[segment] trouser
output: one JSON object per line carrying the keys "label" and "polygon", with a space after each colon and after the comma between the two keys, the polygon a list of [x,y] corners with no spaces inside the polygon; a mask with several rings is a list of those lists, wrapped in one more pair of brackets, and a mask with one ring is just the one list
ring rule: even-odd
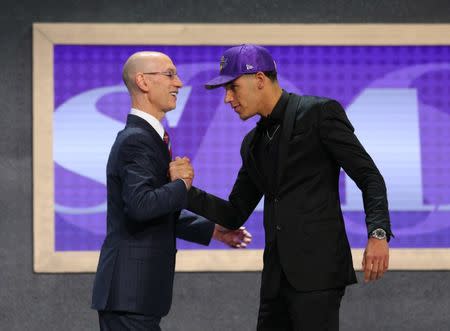
{"label": "trouser", "polygon": [[298,291],[288,281],[281,267],[277,254],[276,249],[272,250],[266,248],[265,255],[266,253],[265,266],[262,275],[260,302],[257,327],[257,331],[339,331],[339,312],[341,300],[345,292],[345,287],[331,289],[312,291]]}
{"label": "trouser", "polygon": [[162,331],[159,325],[161,318],[159,317],[143,315],[125,312],[109,311],[99,311],[99,322],[101,331],[158,331]]}

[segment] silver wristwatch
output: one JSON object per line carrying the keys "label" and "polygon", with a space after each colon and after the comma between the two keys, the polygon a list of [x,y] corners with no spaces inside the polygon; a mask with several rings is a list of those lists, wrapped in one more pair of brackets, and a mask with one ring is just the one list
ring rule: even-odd
{"label": "silver wristwatch", "polygon": [[384,229],[378,228],[377,228],[370,233],[369,237],[378,239],[380,240],[387,239],[386,231]]}

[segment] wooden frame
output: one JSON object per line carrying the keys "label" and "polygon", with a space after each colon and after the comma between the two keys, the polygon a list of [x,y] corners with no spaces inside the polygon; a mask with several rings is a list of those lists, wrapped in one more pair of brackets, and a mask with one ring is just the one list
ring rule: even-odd
{"label": "wooden frame", "polygon": [[[279,45],[450,45],[450,24],[86,24],[64,23],[35,23],[33,27],[33,198],[34,226],[34,272],[95,272],[99,255],[99,252],[54,252],[54,208],[53,204],[54,188],[52,145],[52,120],[54,93],[53,70],[53,44],[100,44],[119,45],[148,44],[171,45],[212,45],[249,43]],[[262,250],[249,250],[185,250],[178,253],[176,271],[253,271],[262,269]],[[390,249],[390,270],[450,270],[450,249]],[[352,249],[355,269],[360,269],[363,249]]]}

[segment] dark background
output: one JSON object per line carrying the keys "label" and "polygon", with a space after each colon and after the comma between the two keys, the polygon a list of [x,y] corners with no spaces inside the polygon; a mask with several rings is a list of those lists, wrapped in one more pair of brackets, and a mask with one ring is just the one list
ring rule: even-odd
{"label": "dark background", "polygon": [[[235,1],[179,1],[105,0],[76,1],[1,1],[0,18],[0,216],[0,330],[97,330],[97,313],[89,309],[93,274],[34,274],[32,267],[32,51],[32,22],[117,22],[168,23],[172,22],[207,23],[450,23],[450,4],[448,0],[411,1],[387,0],[357,1],[353,0],[279,1]],[[382,281],[368,285],[358,284],[347,289],[341,312],[341,330],[450,330],[450,273],[444,271],[422,272],[393,272],[388,273]],[[162,323],[164,330],[202,331],[211,330],[255,330],[260,281],[258,272],[241,273],[180,273],[176,275],[172,310]]]}

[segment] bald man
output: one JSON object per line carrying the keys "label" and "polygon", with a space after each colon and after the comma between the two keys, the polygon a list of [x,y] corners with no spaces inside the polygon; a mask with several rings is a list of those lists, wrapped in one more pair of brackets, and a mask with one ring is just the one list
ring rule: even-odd
{"label": "bald man", "polygon": [[187,192],[191,188],[194,172],[188,158],[178,158],[172,163],[170,143],[161,122],[166,112],[175,109],[178,91],[183,85],[177,74],[175,65],[167,55],[156,52],[139,52],[132,55],[126,62],[123,69],[123,79],[131,98],[132,106],[125,128],[119,132],[110,152],[107,168],[107,233],[102,247],[93,289],[92,308],[99,311],[100,330],[161,330],[159,325],[161,318],[167,314],[171,304],[176,252],[176,237],[208,246],[212,237],[234,247],[245,247],[251,240],[250,234],[243,229],[228,231],[198,216],[180,211],[187,206]]}

